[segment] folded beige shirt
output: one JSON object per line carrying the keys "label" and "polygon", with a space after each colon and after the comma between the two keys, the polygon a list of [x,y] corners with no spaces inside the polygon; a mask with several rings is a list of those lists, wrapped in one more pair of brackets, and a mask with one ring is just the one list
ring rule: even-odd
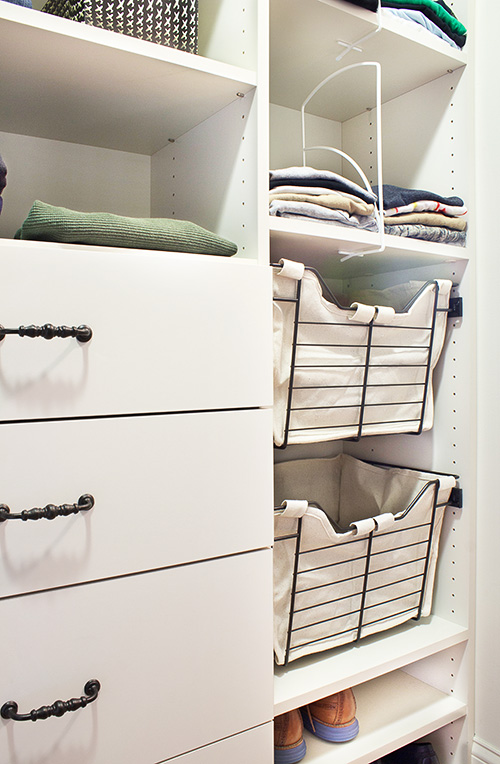
{"label": "folded beige shirt", "polygon": [[347,193],[336,193],[316,195],[301,193],[290,193],[270,193],[269,201],[277,200],[288,201],[307,202],[316,204],[333,209],[338,209],[346,211],[352,214],[365,215],[371,215],[374,211],[374,205],[366,202],[358,197]]}
{"label": "folded beige shirt", "polygon": [[463,218],[450,217],[444,214],[427,212],[418,212],[385,217],[383,222],[387,225],[412,224],[421,224],[431,226],[445,227],[451,229],[462,231],[466,230],[467,226],[467,221]]}

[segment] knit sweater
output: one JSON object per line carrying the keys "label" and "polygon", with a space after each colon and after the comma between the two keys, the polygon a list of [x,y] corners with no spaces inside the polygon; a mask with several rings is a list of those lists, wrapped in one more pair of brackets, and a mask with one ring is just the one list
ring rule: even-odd
{"label": "knit sweater", "polygon": [[170,251],[229,256],[237,253],[237,245],[189,221],[164,218],[131,218],[103,212],[84,213],[50,205],[37,200],[33,205],[26,219],[14,238],[70,243]]}

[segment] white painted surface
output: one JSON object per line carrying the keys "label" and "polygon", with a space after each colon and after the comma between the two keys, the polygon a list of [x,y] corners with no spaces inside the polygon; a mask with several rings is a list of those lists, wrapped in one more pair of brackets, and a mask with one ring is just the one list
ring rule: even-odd
{"label": "white painted surface", "polygon": [[478,353],[478,445],[477,458],[478,480],[477,573],[476,735],[494,754],[494,761],[500,748],[500,728],[498,722],[498,690],[500,679],[499,643],[500,627],[500,597],[498,584],[498,536],[500,532],[500,506],[497,482],[498,445],[496,433],[500,422],[500,410],[498,396],[498,382],[500,367],[498,332],[492,319],[490,295],[492,286],[497,283],[500,276],[500,263],[497,253],[497,238],[496,180],[500,167],[498,153],[494,148],[497,142],[500,113],[499,101],[491,85],[498,63],[498,46],[494,31],[500,22],[500,8],[484,0],[476,0],[478,43],[476,47],[476,111],[475,126],[477,138],[477,183],[478,313],[477,349]]}
{"label": "white painted surface", "polygon": [[[337,41],[354,42],[377,28],[376,14],[335,0],[325,3],[314,0],[271,0],[271,102],[297,109],[314,87],[333,71],[357,62],[379,60],[383,70],[382,84],[384,101],[394,98],[442,75],[449,69],[454,70],[465,64],[468,51],[460,52],[415,23],[408,35],[408,24],[402,24],[400,19],[384,19],[382,31],[362,44],[363,53],[353,51],[339,62],[334,59],[343,49]],[[370,78],[349,73],[344,81],[345,87],[335,90],[335,98],[325,89],[324,97],[315,98],[314,114],[343,122],[373,106],[374,90]]]}
{"label": "white painted surface", "polygon": [[28,214],[35,200],[83,212],[99,211],[134,217],[150,217],[151,158],[146,155],[112,150],[72,143],[3,132],[0,136],[0,153],[7,167],[7,185],[2,194],[3,206],[0,218],[0,237],[12,239]]}
{"label": "white painted surface", "polygon": [[[96,501],[92,510],[74,515],[34,521],[8,520],[0,524],[0,597],[214,557],[272,545],[271,411],[257,410],[107,419],[6,425],[0,428],[0,447],[3,481],[0,503],[7,504],[12,513],[49,504],[74,504],[82,494],[91,494]],[[22,479],[29,472],[30,480]]]}
{"label": "white painted surface", "polygon": [[10,660],[2,667],[1,702],[16,700],[21,713],[81,694],[86,681],[96,677],[103,686],[96,702],[76,712],[30,724],[0,720],[0,761],[7,762],[23,761],[32,764],[108,764],[112,762],[157,762],[270,721],[272,712],[271,656],[268,647],[271,641],[271,551],[267,550],[224,559],[2,601],[2,622],[9,625],[9,641],[13,649]]}
{"label": "white painted surface", "polygon": [[275,667],[275,713],[281,713],[341,690],[350,685],[357,685],[387,673],[453,645],[463,643],[468,637],[467,629],[434,616],[417,623],[413,622],[362,640],[356,644],[301,659],[288,667]]}
{"label": "white painted surface", "polygon": [[[375,759],[420,737],[426,735],[442,726],[463,716],[466,712],[466,706],[458,701],[401,671],[396,671],[353,688],[357,705],[356,715],[360,726],[360,733],[352,741],[335,746],[335,761],[339,764],[368,764]],[[321,740],[306,732],[307,759],[315,764],[326,764],[332,760],[332,744]]]}
{"label": "white painted surface", "polygon": [[5,131],[147,154],[153,153],[235,100],[238,92],[249,92],[256,84],[255,70],[237,67],[124,35],[16,6],[2,4],[0,11],[0,29],[2,40],[0,63],[3,74],[0,89],[2,108],[0,128]]}
{"label": "white painted surface", "polygon": [[176,764],[219,764],[233,761],[239,764],[253,764],[257,761],[271,761],[273,742],[273,723],[268,723],[258,727],[196,750],[175,759]]}
{"label": "white painted surface", "polygon": [[35,339],[7,336],[0,350],[0,420],[77,416],[231,408],[268,405],[272,402],[271,383],[270,270],[250,262],[221,257],[118,249],[15,241],[2,243],[2,283],[0,287],[3,326],[15,327],[28,324],[89,325],[95,334],[85,345],[74,339]]}

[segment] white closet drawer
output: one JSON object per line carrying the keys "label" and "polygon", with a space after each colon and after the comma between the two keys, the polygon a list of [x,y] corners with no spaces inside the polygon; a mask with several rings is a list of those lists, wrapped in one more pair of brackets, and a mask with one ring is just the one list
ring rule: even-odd
{"label": "white closet drawer", "polygon": [[97,678],[102,686],[97,699],[86,707],[63,716],[30,722],[0,719],[0,761],[36,764],[109,764],[113,762],[153,764],[272,720],[273,711],[272,656],[271,550],[265,550],[244,555],[10,599],[0,603],[1,623],[8,625],[9,659],[2,664],[0,705],[15,700],[21,713],[81,695],[86,681]]}
{"label": "white closet drawer", "polygon": [[7,328],[31,325],[88,325],[93,331],[92,339],[84,344],[73,338],[52,339],[6,336],[0,344],[0,421],[102,414],[237,408],[272,404],[271,300],[270,269],[248,261],[209,256],[15,242],[3,243],[0,254],[0,324]]}
{"label": "white closet drawer", "polygon": [[5,424],[0,427],[0,451],[3,477],[0,500],[14,515],[34,507],[76,503],[81,495],[91,494],[95,502],[92,509],[75,514],[35,520],[8,519],[0,523],[0,597],[213,557],[272,545],[272,431],[271,410],[260,410],[161,415],[90,420]]}
{"label": "white closet drawer", "polygon": [[273,723],[268,723],[248,731],[183,755],[175,759],[173,764],[271,764],[273,757]]}

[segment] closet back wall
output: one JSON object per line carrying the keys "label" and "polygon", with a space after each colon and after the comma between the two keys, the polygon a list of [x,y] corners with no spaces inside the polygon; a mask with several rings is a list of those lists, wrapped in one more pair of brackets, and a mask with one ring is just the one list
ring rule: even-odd
{"label": "closet back wall", "polygon": [[55,205],[83,211],[105,211],[117,214],[148,218],[150,214],[150,157],[143,155],[29,136],[0,133],[0,152],[7,166],[7,186],[2,194],[4,201],[0,222],[0,237],[12,238],[30,210],[33,201],[37,199]]}

